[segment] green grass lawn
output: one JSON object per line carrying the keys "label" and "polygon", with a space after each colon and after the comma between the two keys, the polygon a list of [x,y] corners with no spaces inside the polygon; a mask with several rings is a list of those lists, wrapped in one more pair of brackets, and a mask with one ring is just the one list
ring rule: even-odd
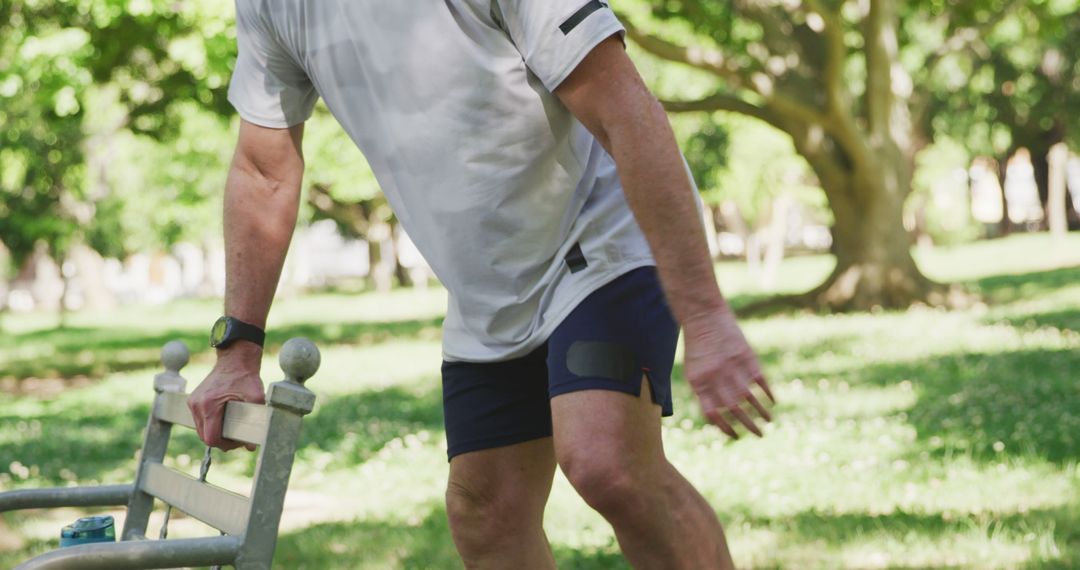
{"label": "green grass lawn", "polygon": [[[965,282],[985,300],[962,312],[920,308],[904,312],[833,316],[799,313],[744,321],[745,330],[759,353],[781,403],[764,439],[727,443],[716,429],[704,425],[684,380],[676,379],[676,416],[665,421],[665,445],[674,463],[703,491],[724,522],[741,568],[1080,568],[1080,235],[1056,245],[1047,236],[1026,236],[917,253],[921,266],[935,280]],[[276,558],[280,569],[458,568],[441,503],[446,470],[439,386],[439,332],[446,294],[438,289],[424,292],[399,291],[389,295],[317,295],[278,301],[272,316],[271,346],[297,334],[315,338],[323,350],[323,369],[309,384],[320,398],[305,426]],[[150,385],[159,346],[169,338],[182,338],[199,351],[185,372],[192,387],[213,364],[204,333],[220,309],[216,301],[184,301],[164,307],[129,307],[107,314],[76,313],[65,330],[54,330],[54,315],[7,316],[0,344],[0,489],[129,481],[152,393]],[[624,568],[609,527],[583,504],[560,476],[548,507],[547,528],[561,568]],[[81,515],[79,510],[21,512],[0,517],[0,569],[53,547],[60,527]],[[760,291],[741,264],[724,263],[717,268],[724,288],[737,304],[767,293],[800,291],[815,285],[832,267],[827,256],[786,260],[775,291]],[[243,476],[253,469],[252,455],[235,451],[216,460],[210,481],[243,491]],[[202,449],[192,433],[182,433],[171,449],[173,465],[195,473]],[[208,530],[190,519],[174,516],[170,536],[196,536]],[[267,382],[281,375],[270,356],[263,367]]]}

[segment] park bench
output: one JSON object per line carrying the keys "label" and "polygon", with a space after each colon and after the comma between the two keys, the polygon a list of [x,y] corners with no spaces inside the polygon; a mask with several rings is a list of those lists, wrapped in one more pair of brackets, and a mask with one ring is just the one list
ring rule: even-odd
{"label": "park bench", "polygon": [[[173,568],[188,566],[231,565],[239,569],[270,569],[277,539],[278,529],[303,417],[312,410],[316,396],[302,384],[316,372],[321,356],[312,341],[296,337],[283,345],[279,360],[286,379],[269,386],[265,405],[236,402],[228,403],[222,432],[226,438],[258,446],[258,456],[250,496],[243,496],[204,482],[209,462],[209,450],[198,479],[163,465],[172,426],[195,427],[187,404],[186,381],[178,372],[190,360],[186,345],[175,340],[162,348],[162,362],[166,370],[154,377],[155,396],[133,485],[18,490],[0,493],[0,512],[37,508],[127,506],[122,532],[118,542],[79,545],[51,551],[21,564],[16,570],[94,569],[107,570]],[[174,508],[219,530],[222,536],[165,540],[168,514]],[[147,539],[146,531],[155,498],[169,506],[159,539]]]}

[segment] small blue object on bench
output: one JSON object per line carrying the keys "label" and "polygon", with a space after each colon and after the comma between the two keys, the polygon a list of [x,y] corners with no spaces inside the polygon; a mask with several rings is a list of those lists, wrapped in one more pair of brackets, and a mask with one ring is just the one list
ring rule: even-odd
{"label": "small blue object on bench", "polygon": [[116,542],[114,520],[112,516],[104,515],[98,516],[84,517],[72,524],[64,527],[61,532],[60,544],[62,548],[86,544],[109,542]]}
{"label": "small blue object on bench", "polygon": [[[265,405],[231,402],[227,406],[222,431],[226,438],[258,446],[258,457],[250,496],[236,494],[163,465],[172,427],[178,425],[194,428],[194,421],[187,406],[186,381],[179,373],[189,360],[187,347],[175,340],[162,349],[162,362],[167,370],[154,377],[155,395],[134,484],[108,486],[18,490],[0,493],[0,512],[34,508],[128,506],[119,543],[110,541],[108,534],[116,534],[105,517],[64,528],[60,546],[74,545],[40,555],[18,566],[15,570],[136,570],[195,566],[230,565],[242,570],[269,569],[272,562],[280,520],[303,417],[312,411],[316,396],[303,385],[317,370],[321,361],[317,347],[307,339],[294,338],[283,345],[279,360],[286,378],[269,386]],[[221,531],[221,536],[166,540],[147,540],[147,526],[155,499]],[[208,456],[203,465],[204,474],[208,464]]]}

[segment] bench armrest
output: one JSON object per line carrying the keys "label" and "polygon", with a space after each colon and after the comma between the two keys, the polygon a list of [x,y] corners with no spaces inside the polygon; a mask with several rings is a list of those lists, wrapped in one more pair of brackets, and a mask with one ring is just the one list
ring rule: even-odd
{"label": "bench armrest", "polygon": [[143,570],[192,566],[205,566],[231,564],[235,562],[243,537],[233,536],[216,537],[166,540],[128,541],[113,543],[88,544],[59,549],[43,554],[17,566],[15,570]]}
{"label": "bench armrest", "polygon": [[103,486],[16,490],[0,493],[0,513],[14,510],[42,508],[115,506],[127,505],[133,489],[132,484]]}

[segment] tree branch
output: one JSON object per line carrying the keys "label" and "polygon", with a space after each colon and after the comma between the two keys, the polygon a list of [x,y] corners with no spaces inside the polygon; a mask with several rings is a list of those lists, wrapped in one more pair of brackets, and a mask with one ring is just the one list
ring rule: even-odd
{"label": "tree branch", "polygon": [[1024,0],[1012,0],[985,21],[975,25],[962,27],[953,30],[952,34],[941,43],[935,51],[930,54],[924,62],[923,69],[929,74],[933,73],[940,61],[949,55],[965,49],[978,43],[986,34],[1004,20],[1004,18],[1013,13],[1016,7],[1024,3]]}
{"label": "tree branch", "polygon": [[697,46],[685,46],[674,43],[644,32],[631,23],[629,19],[620,14],[621,19],[629,37],[633,41],[647,52],[666,60],[682,63],[697,69],[705,71],[718,76],[730,82],[734,88],[744,85],[746,79],[741,72],[741,68],[731,62],[727,56],[718,50]]}
{"label": "tree branch", "polygon": [[732,112],[759,119],[784,131],[786,126],[778,115],[766,108],[751,103],[739,97],[724,93],[718,93],[698,100],[684,101],[675,101],[667,100],[661,101],[666,110],[675,113],[725,111]]}
{"label": "tree branch", "polygon": [[773,114],[806,123],[828,123],[827,117],[819,111],[797,100],[777,92],[775,86],[775,79],[767,74],[738,67],[718,51],[695,47],[688,47],[676,44],[644,32],[624,19],[624,24],[631,39],[648,52],[662,59],[684,64],[705,71],[729,82],[728,87],[733,89],[742,88],[749,88],[767,101],[766,106],[774,108]]}
{"label": "tree branch", "polygon": [[824,34],[827,46],[827,55],[825,65],[825,82],[829,111],[833,113],[845,110],[848,104],[843,81],[843,71],[847,56],[847,52],[843,37],[843,22],[839,15],[827,7],[819,0],[806,0],[803,6],[808,7],[808,15],[817,15],[822,20],[819,24],[822,29],[818,31],[814,23],[807,22],[811,29]]}
{"label": "tree branch", "polygon": [[892,65],[896,54],[897,32],[895,21],[895,13],[889,0],[870,0],[868,13],[864,22],[864,36],[866,56],[867,76],[866,97],[868,126],[871,137],[886,138],[889,130],[893,102]]}

